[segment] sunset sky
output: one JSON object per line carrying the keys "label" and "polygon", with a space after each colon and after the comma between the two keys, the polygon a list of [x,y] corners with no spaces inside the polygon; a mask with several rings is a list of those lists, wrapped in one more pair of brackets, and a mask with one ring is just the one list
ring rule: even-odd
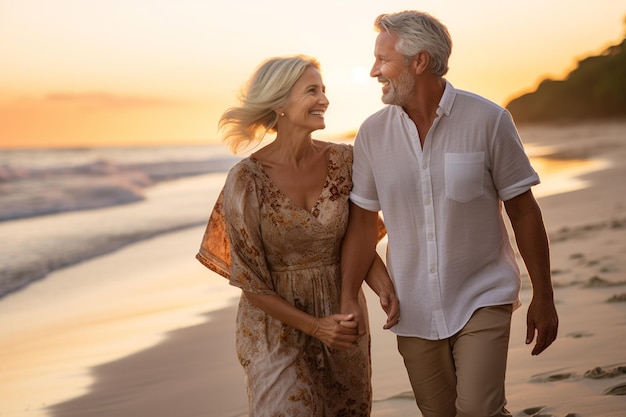
{"label": "sunset sky", "polygon": [[450,0],[412,1],[390,0],[320,0],[312,3],[292,0],[235,0],[218,2],[203,0],[0,0],[0,147],[39,146],[66,146],[210,143],[218,140],[217,121],[221,113],[234,103],[239,88],[262,60],[272,56],[301,53],[319,58],[331,105],[326,117],[326,130],[315,135],[326,140],[356,129],[366,116],[381,107],[379,84],[368,76],[373,59],[373,19],[380,13],[417,8],[435,15],[447,25],[454,42],[448,78],[456,88],[471,90],[504,106],[515,95],[531,90],[544,78],[561,78],[582,59],[624,39],[625,0],[568,1]]}

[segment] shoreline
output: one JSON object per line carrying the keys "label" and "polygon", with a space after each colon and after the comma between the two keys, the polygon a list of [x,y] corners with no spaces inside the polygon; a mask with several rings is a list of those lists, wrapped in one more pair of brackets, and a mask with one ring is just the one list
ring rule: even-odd
{"label": "shoreline", "polygon": [[[0,223],[0,235],[8,237],[12,243],[0,251],[0,302],[11,293],[28,290],[29,286],[59,271],[122,250],[127,247],[183,230],[205,225],[208,207],[212,206],[227,173],[220,172],[189,177],[157,184],[146,191],[146,199],[138,203],[74,212],[67,212]],[[32,247],[35,241],[37,246],[35,251],[25,253],[24,249]],[[59,247],[58,241],[61,236],[64,241],[63,247]]]}
{"label": "shoreline", "polygon": [[33,283],[26,289],[13,293],[0,302],[0,315],[3,319],[0,334],[0,410],[0,416],[48,416],[47,407],[87,393],[95,380],[92,368],[141,352],[167,341],[171,332],[207,322],[207,312],[221,309],[232,304],[238,293],[220,279],[207,276],[206,271],[190,254],[199,244],[204,226],[147,240],[53,273],[45,279]]}
{"label": "shoreline", "polygon": [[[248,415],[243,374],[234,351],[234,321],[238,291],[193,259],[204,227],[198,227],[127,246],[111,254],[58,271],[0,302],[0,314],[16,329],[2,346],[6,328],[0,331],[0,354],[8,360],[0,369],[0,416],[5,417],[139,416],[170,417],[177,415],[209,415],[219,417],[236,417]],[[583,417],[624,417],[626,386],[626,340],[618,336],[626,333],[626,164],[626,123],[601,138],[589,140],[586,132],[560,127],[548,145],[554,153],[610,161],[606,169],[584,174],[580,179],[586,187],[567,192],[538,198],[551,241],[553,282],[561,324],[558,341],[539,357],[531,357],[529,346],[524,345],[525,313],[530,297],[528,279],[523,268],[522,307],[514,313],[507,376],[508,407],[515,417],[542,416],[564,417],[571,412]],[[419,415],[393,334],[382,330],[383,314],[374,295],[368,290],[372,346],[374,400],[372,417]],[[108,283],[106,270],[117,271],[122,264],[127,278]],[[59,388],[55,395],[47,396],[50,388]],[[25,398],[1,398],[10,394]],[[212,312],[206,304],[216,302]],[[532,130],[526,140],[532,143]]]}

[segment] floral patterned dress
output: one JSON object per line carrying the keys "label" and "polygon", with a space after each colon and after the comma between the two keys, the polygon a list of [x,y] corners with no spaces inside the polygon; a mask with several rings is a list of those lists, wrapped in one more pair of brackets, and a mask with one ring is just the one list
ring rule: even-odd
{"label": "floral patterned dress", "polygon": [[[231,284],[249,292],[261,294],[276,294],[303,311],[318,317],[339,313],[341,241],[347,226],[349,193],[351,189],[352,145],[334,143],[330,148],[327,179],[316,204],[310,212],[297,206],[285,196],[265,173],[259,161],[251,157],[242,160],[232,168],[212,213],[197,257],[204,265],[230,280]],[[245,371],[250,412],[254,417],[322,417],[369,416],[371,409],[370,329],[357,348],[346,350],[329,349],[320,341],[275,319],[253,305],[242,295],[239,302],[236,326],[236,346],[238,358]],[[361,296],[362,307],[366,313],[365,299]]]}

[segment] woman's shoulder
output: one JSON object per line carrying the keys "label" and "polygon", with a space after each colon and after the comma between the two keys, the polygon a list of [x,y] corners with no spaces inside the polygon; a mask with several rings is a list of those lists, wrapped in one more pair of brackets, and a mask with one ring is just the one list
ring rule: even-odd
{"label": "woman's shoulder", "polygon": [[244,157],[237,162],[231,167],[230,171],[237,171],[246,170],[254,168],[255,162],[251,156],[246,156],[248,157]]}
{"label": "woman's shoulder", "polygon": [[348,143],[344,143],[327,141],[316,140],[317,145],[327,152],[333,153],[337,155],[351,155],[353,151],[353,145]]}
{"label": "woman's shoulder", "polygon": [[353,145],[346,143],[329,143],[328,167],[328,171],[331,177],[342,181],[351,178],[353,155]]}
{"label": "woman's shoulder", "polygon": [[330,143],[329,141],[331,152],[331,157],[335,154],[335,159],[339,162],[350,163],[351,165],[353,158],[353,145],[348,143]]}
{"label": "woman's shoulder", "polygon": [[244,182],[248,182],[252,180],[258,176],[259,168],[257,164],[252,157],[247,157],[242,159],[233,165],[229,171],[226,180],[226,184],[235,182],[239,183]]}

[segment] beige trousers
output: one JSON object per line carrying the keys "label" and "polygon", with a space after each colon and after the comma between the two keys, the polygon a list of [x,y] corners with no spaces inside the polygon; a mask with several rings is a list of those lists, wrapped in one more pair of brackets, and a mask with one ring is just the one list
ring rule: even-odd
{"label": "beige trousers", "polygon": [[505,408],[505,378],[512,310],[511,304],[481,308],[476,311],[462,330],[450,338],[441,340],[428,340],[415,337],[398,336],[398,349],[403,358],[418,406],[424,417],[471,417],[512,416]]}

